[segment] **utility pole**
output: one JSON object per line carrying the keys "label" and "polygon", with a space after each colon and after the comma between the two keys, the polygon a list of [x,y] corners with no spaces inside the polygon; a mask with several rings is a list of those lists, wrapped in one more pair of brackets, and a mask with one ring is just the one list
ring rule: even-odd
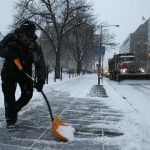
{"label": "utility pole", "polygon": [[[100,85],[100,79],[102,75],[102,82],[103,80],[103,59],[104,55],[103,57],[103,51],[102,46],[103,48],[102,43],[103,45],[102,38],[103,33],[102,30],[103,32],[103,27],[111,27],[112,26],[119,27],[119,25],[101,25],[100,28],[100,42],[99,46],[100,44],[99,53],[99,58],[98,71],[98,85]],[[101,72],[102,70],[102,74]]]}

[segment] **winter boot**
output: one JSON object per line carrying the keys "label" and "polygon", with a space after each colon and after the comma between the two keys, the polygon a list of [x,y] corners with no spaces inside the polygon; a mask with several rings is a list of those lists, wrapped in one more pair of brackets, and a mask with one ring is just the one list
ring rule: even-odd
{"label": "winter boot", "polygon": [[18,112],[16,110],[14,111],[7,111],[9,110],[5,111],[5,115],[7,126],[15,125],[15,124],[17,121],[18,116]]}

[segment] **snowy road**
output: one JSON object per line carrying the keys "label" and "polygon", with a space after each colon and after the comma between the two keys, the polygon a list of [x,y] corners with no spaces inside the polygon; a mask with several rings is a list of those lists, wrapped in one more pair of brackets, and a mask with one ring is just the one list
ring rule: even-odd
{"label": "snowy road", "polygon": [[97,84],[97,75],[86,75],[70,79],[66,78],[63,81],[54,83],[50,79],[50,83],[43,88],[52,106],[52,109],[54,113],[60,114],[63,121],[70,124],[76,129],[74,141],[67,143],[63,143],[56,140],[49,130],[49,126],[51,122],[47,109],[42,97],[38,92],[34,92],[34,96],[30,103],[19,113],[19,117],[17,125],[17,131],[13,133],[8,133],[4,126],[4,109],[1,102],[0,115],[0,134],[1,132],[0,141],[0,149],[5,150],[20,150],[24,149],[49,150],[80,150],[78,149],[87,150],[149,150],[150,144],[150,109],[149,111],[150,103],[149,97],[150,95],[150,85],[122,85],[107,79],[104,80],[103,85],[109,97],[101,98],[103,97],[90,97],[90,92],[93,86]]}
{"label": "snowy road", "polygon": [[[141,84],[129,84],[131,83],[133,82],[131,81],[128,82],[130,83],[128,84],[123,84],[113,81],[109,81],[111,80],[106,79],[107,83],[117,92],[120,97],[122,97],[122,100],[127,102],[130,106],[131,109],[134,110],[130,117],[129,118],[131,117],[133,122],[132,123],[133,125],[135,122],[135,126],[133,130],[129,135],[133,137],[132,142],[133,140],[133,146],[135,143],[135,149],[149,150],[150,138],[150,98],[150,85],[141,83]],[[134,140],[135,138],[140,139],[138,145]],[[134,130],[138,127],[139,127],[138,132],[140,133],[135,133],[138,131]],[[149,82],[148,80],[147,84]],[[146,83],[145,81],[144,83]],[[130,123],[132,122],[128,122]]]}
{"label": "snowy road", "polygon": [[116,82],[107,80],[108,82],[120,95],[121,96],[138,112],[143,115],[143,116],[148,124],[150,124],[150,85],[139,84],[135,85],[137,84],[130,85],[130,84],[125,85],[119,84]]}

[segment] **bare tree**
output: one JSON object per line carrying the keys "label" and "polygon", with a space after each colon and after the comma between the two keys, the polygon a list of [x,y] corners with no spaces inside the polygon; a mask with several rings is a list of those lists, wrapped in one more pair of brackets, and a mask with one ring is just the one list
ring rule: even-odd
{"label": "bare tree", "polygon": [[116,35],[112,33],[110,33],[109,28],[109,24],[107,29],[107,27],[105,28],[103,28],[102,32],[102,36],[100,32],[101,28],[100,30],[101,25],[103,25],[103,24],[107,26],[108,23],[104,22],[103,22],[99,25],[98,25],[96,30],[99,31],[99,34],[97,34],[97,42],[100,42],[100,38],[102,38],[101,41],[104,46],[105,46],[109,49],[113,49],[117,47],[118,45],[119,44],[115,42]]}
{"label": "bare tree", "polygon": [[92,51],[92,41],[93,31],[93,27],[87,24],[83,24],[85,25],[80,26],[80,28],[76,28],[72,30],[72,31],[67,37],[67,41],[68,49],[71,53],[77,65],[77,74],[80,74],[82,67],[82,63],[84,59],[89,57]]}
{"label": "bare tree", "polygon": [[60,78],[60,55],[62,43],[64,36],[72,29],[81,25],[82,24],[78,23],[77,18],[81,11],[87,11],[90,7],[86,2],[85,0],[21,0],[17,3],[16,4],[16,8],[17,12],[15,16],[15,23],[17,23],[25,19],[29,19],[33,20],[41,31],[46,35],[52,46],[55,53],[56,59],[56,69],[55,76],[56,78]]}

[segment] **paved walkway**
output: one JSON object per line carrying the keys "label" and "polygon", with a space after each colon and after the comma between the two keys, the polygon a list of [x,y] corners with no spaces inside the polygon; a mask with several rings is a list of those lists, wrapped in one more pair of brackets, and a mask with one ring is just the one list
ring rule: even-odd
{"label": "paved walkway", "polygon": [[[53,109],[53,113],[62,114],[62,121],[68,123],[76,129],[75,138],[73,142],[68,143],[64,143],[59,141],[52,135],[50,131],[50,127],[49,127],[51,123],[48,111],[47,112],[47,107],[44,103],[35,107],[35,105],[39,99],[34,99],[20,112],[17,124],[17,131],[13,132],[8,132],[5,127],[4,120],[4,110],[0,108],[0,150],[24,150],[28,149],[33,150],[31,149],[42,150],[76,150],[120,150],[120,147],[118,145],[114,145],[103,143],[100,137],[106,137],[111,138],[121,136],[123,133],[116,128],[115,129],[115,125],[121,120],[123,116],[122,112],[118,112],[118,111],[111,108],[105,104],[105,98],[107,101],[107,97],[102,99],[102,100],[90,97],[84,98],[73,98],[68,95],[68,93],[61,92],[55,91],[50,92],[52,93],[47,94],[48,99],[49,99]],[[109,128],[113,126],[114,125],[114,128]]]}

